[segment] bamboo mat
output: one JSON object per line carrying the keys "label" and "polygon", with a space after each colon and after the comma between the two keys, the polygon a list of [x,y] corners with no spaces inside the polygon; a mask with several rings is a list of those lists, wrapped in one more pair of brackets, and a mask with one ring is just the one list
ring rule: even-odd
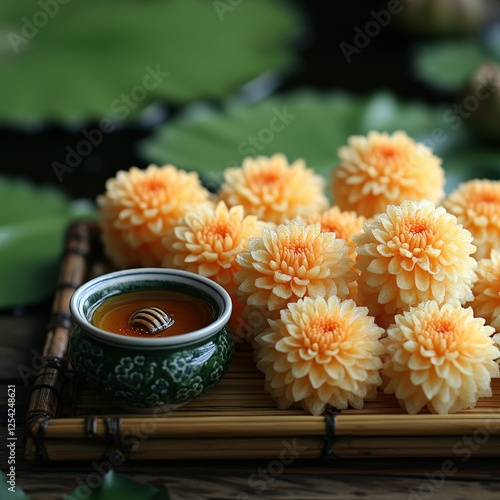
{"label": "bamboo mat", "polygon": [[66,363],[66,347],[71,325],[68,316],[68,307],[72,289],[87,279],[110,270],[102,257],[98,229],[93,223],[78,223],[69,228],[65,254],[62,260],[59,288],[54,299],[54,317],[48,332],[44,352],[45,362],[34,383],[27,421],[26,458],[44,460],[137,460],[194,459],[309,458],[330,460],[361,457],[398,457],[500,456],[500,379],[493,380],[493,397],[480,399],[475,408],[450,415],[433,415],[424,411],[416,415],[407,415],[399,406],[394,396],[380,392],[374,401],[366,402],[362,410],[344,410],[338,414],[331,412],[315,417],[296,407],[286,410],[277,409],[273,399],[265,393],[263,376],[256,368],[250,351],[243,345],[238,345],[231,367],[222,381],[212,390],[186,405],[167,414],[141,415],[127,413],[93,390],[80,384]]}

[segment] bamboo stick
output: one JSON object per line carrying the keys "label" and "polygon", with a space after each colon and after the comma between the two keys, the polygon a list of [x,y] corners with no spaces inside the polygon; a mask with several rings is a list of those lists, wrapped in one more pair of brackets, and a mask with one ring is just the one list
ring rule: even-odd
{"label": "bamboo stick", "polygon": [[52,325],[49,329],[43,351],[44,363],[38,372],[32,392],[26,418],[28,430],[27,436],[28,440],[33,436],[30,432],[33,423],[41,419],[51,418],[56,415],[64,380],[64,364],[67,356],[66,352],[71,324],[69,309],[69,300],[75,288],[83,282],[87,268],[88,257],[91,250],[91,242],[90,229],[86,223],[76,223],[69,228],[66,237],[66,252],[62,262],[59,278],[59,286],[55,294],[53,304],[53,320]]}
{"label": "bamboo stick", "polygon": [[[324,443],[321,438],[299,437],[285,438],[269,438],[262,440],[251,438],[224,439],[149,439],[138,442],[134,452],[121,454],[128,460],[187,460],[194,459],[276,459],[293,456],[298,459],[317,459],[322,457]],[[419,457],[454,457],[457,461],[466,456],[483,457],[497,457],[500,438],[492,437],[485,442],[468,445],[466,441],[455,436],[439,437],[428,436],[417,439],[390,437],[380,437],[340,439],[334,443],[332,449],[337,458]],[[82,440],[70,441],[59,439],[54,439],[47,442],[47,454],[51,460],[108,460],[118,450],[101,441]]]}
{"label": "bamboo stick", "polygon": [[[325,432],[324,418],[304,415],[276,415],[271,417],[265,416],[238,417],[224,416],[204,416],[199,418],[165,417],[126,417],[121,419],[121,435],[140,435],[146,433],[155,439],[170,438],[174,437],[190,439],[212,437],[226,438],[253,437],[324,436]],[[381,437],[408,436],[412,437],[425,436],[459,436],[473,433],[480,429],[486,430],[489,435],[500,435],[500,413],[494,414],[487,413],[474,416],[464,414],[444,415],[368,415],[364,416],[348,415],[340,415],[336,416],[335,436],[374,436]],[[46,438],[85,439],[85,418],[80,418],[51,420],[45,431]],[[107,427],[103,417],[97,420],[96,435],[101,438],[106,438]],[[35,425],[33,431],[38,430]]]}

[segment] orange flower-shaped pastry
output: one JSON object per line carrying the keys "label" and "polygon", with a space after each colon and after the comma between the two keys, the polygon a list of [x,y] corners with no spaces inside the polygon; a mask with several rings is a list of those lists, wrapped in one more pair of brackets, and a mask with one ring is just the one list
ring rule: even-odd
{"label": "orange flower-shaped pastry", "polygon": [[236,256],[245,249],[251,237],[255,237],[261,234],[264,223],[251,215],[245,216],[243,206],[236,206],[228,209],[224,202],[219,202],[215,208],[204,206],[194,207],[186,213],[177,226],[169,231],[163,242],[168,250],[162,264],[166,267],[174,267],[187,270],[210,278],[222,285],[233,295],[236,291],[237,285],[234,280],[234,275],[240,268],[236,261]]}
{"label": "orange flower-shaped pastry", "polygon": [[239,285],[238,294],[248,305],[265,308],[271,311],[285,308],[288,304],[304,297],[328,296],[337,295],[343,299],[348,292],[348,283],[355,279],[355,275],[350,272],[352,261],[349,256],[349,249],[343,239],[337,239],[334,233],[322,233],[319,223],[307,226],[296,220],[280,225],[275,230],[264,226],[261,237],[250,239],[247,249],[236,258],[242,269],[235,276]]}
{"label": "orange flower-shaped pastry", "polygon": [[[361,232],[365,218],[362,216],[358,216],[354,211],[341,211],[338,206],[335,206],[320,214],[314,214],[306,218],[306,224],[312,224],[317,222],[321,223],[321,232],[331,232],[335,233],[337,238],[341,238],[345,240],[350,250],[349,255],[353,260],[352,272],[359,273],[354,267],[354,262],[356,259],[356,246],[351,237]],[[354,300],[359,304],[360,300],[357,290],[357,281],[353,281],[349,285],[350,290],[348,296]]]}
{"label": "orange flower-shaped pastry", "polygon": [[379,215],[371,222],[365,223],[362,234],[352,236],[357,246],[358,258],[356,267],[362,271],[358,281],[359,293],[364,297],[371,314],[378,317],[382,314],[390,315],[401,312],[423,301],[434,300],[439,304],[446,303],[463,304],[472,298],[471,286],[475,277],[474,271],[477,266],[475,259],[470,256],[475,250],[471,234],[458,223],[456,217],[448,213],[443,207],[436,208],[433,203],[425,199],[419,202],[405,201],[399,206],[389,205],[385,213]]}
{"label": "orange flower-shaped pastry", "polygon": [[472,290],[474,299],[471,305],[476,316],[480,317],[485,319],[487,324],[493,327],[497,332],[500,331],[500,252],[497,250],[492,250],[489,259],[481,259],[478,263],[478,267],[476,272],[477,278]]}
{"label": "orange flower-shaped pastry", "polygon": [[341,211],[338,206],[334,206],[320,214],[313,214],[305,219],[306,224],[320,223],[322,232],[334,232],[337,238],[341,238],[345,240],[350,249],[350,257],[356,259],[356,245],[351,238],[356,234],[361,233],[365,219],[363,216],[358,216],[354,211]]}
{"label": "orange flower-shaped pastry", "polygon": [[443,201],[443,205],[450,213],[454,214],[462,225],[471,232],[474,238],[473,244],[478,248],[474,256],[478,260],[489,257],[492,248],[500,248],[500,181],[474,179],[462,184],[456,189]]}
{"label": "orange flower-shaped pastry", "polygon": [[269,311],[268,308],[251,306],[245,304],[240,314],[236,320],[236,325],[231,330],[233,334],[240,342],[244,341],[249,343],[254,349],[254,355],[258,347],[255,341],[255,337],[261,333],[269,327],[268,320],[276,320],[280,318],[280,310]]}
{"label": "orange flower-shaped pastry", "polygon": [[362,407],[365,399],[374,399],[381,381],[379,370],[382,366],[381,356],[384,351],[379,339],[383,332],[367,314],[367,308],[357,306],[353,300],[341,300],[333,296],[327,299],[320,297],[302,299],[282,310],[280,320],[269,321],[271,327],[256,337],[256,343],[260,346],[257,355],[257,366],[265,375],[265,389],[276,399],[279,408],[286,408],[299,401],[303,408],[315,415],[321,414],[328,404],[342,410],[349,405],[357,409]]}
{"label": "orange flower-shaped pastry", "polygon": [[165,253],[162,240],[167,230],[175,225],[178,219],[184,215],[189,205],[208,202],[209,194],[202,186],[196,173],[188,173],[171,165],[160,167],[152,165],[143,171],[133,166],[129,171],[119,171],[115,177],[108,180],[106,184],[106,193],[97,198],[102,218],[102,236],[106,253],[119,267],[146,266],[160,266]]}
{"label": "orange flower-shaped pastry", "polygon": [[335,203],[343,210],[352,210],[368,218],[385,211],[388,204],[398,205],[405,200],[417,201],[424,198],[432,201],[436,204],[440,203],[444,195],[445,176],[441,164],[441,159],[433,155],[431,150],[422,144],[415,143],[405,132],[399,131],[391,135],[372,131],[366,136],[351,136],[348,141],[348,146],[343,146],[339,150],[340,163],[333,172],[331,188]]}
{"label": "orange flower-shaped pastry", "polygon": [[324,179],[306,167],[303,160],[297,160],[290,165],[283,154],[276,154],[271,157],[258,156],[257,158],[245,158],[242,166],[228,169],[224,173],[224,181],[221,187],[219,195],[229,206],[242,205],[246,214],[254,214],[261,220],[278,224],[287,222],[299,216],[306,216],[311,213],[324,211],[328,206],[328,202],[324,194]]}
{"label": "orange flower-shaped pastry", "polygon": [[493,328],[484,325],[484,318],[474,318],[472,309],[446,304],[439,306],[435,301],[427,301],[395,317],[395,324],[390,326],[387,332],[388,336],[382,340],[387,353],[382,374],[389,379],[384,392],[395,395],[407,413],[416,414],[425,406],[433,413],[445,414],[474,407],[479,397],[488,397],[492,395],[490,379],[500,377],[499,365],[494,360],[500,357],[500,352],[494,338],[490,337],[495,332]]}

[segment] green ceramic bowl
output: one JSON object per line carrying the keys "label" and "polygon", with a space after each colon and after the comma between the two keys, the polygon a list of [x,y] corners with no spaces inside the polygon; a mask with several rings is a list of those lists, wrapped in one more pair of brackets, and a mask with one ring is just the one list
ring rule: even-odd
{"label": "green ceramic bowl", "polygon": [[[70,301],[70,310],[75,326],[71,333],[68,348],[69,359],[76,374],[86,383],[128,410],[141,413],[166,412],[194,399],[211,388],[221,380],[228,368],[234,351],[233,337],[227,325],[232,309],[230,296],[219,284],[193,273],[173,269],[153,268],[138,268],[125,270],[107,274],[89,281],[76,290]],[[127,337],[102,330],[92,324],[92,316],[96,308],[107,298],[116,294],[146,289],[165,289],[186,292],[202,298],[209,303],[214,313],[213,323],[201,329],[172,337]]]}

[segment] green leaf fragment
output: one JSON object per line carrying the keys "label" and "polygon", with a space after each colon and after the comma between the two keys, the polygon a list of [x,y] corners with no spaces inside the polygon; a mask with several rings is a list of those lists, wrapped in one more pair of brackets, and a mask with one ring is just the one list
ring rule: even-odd
{"label": "green leaf fragment", "polygon": [[2,498],[16,500],[31,500],[17,484],[18,480],[15,473],[15,465],[14,468],[14,476],[7,476],[11,471],[10,466],[6,466],[7,473],[0,469],[0,497]]}
{"label": "green leaf fragment", "polygon": [[497,47],[497,54],[487,49],[487,45],[483,44],[472,38],[466,38],[462,40],[450,40],[425,44],[420,45],[415,51],[413,64],[415,76],[427,84],[448,92],[457,92],[464,88],[469,80],[482,63],[489,59],[500,61],[500,54]]}
{"label": "green leaf fragment", "polygon": [[85,492],[87,500],[169,500],[170,498],[168,491],[165,487],[157,488],[151,485],[138,482],[133,480],[122,474],[117,473],[111,470],[101,477],[102,483],[96,487],[92,487],[90,484],[81,486],[69,495],[65,496],[65,500],[74,500],[81,498],[79,490],[86,487],[91,491],[90,496],[87,491]]}
{"label": "green leaf fragment", "polygon": [[0,177],[0,277],[0,308],[4,308],[31,304],[48,297],[56,287],[59,261],[63,247],[64,232],[72,219],[95,216],[95,211],[90,204],[71,201],[57,189],[53,188],[36,187],[25,180]]}

